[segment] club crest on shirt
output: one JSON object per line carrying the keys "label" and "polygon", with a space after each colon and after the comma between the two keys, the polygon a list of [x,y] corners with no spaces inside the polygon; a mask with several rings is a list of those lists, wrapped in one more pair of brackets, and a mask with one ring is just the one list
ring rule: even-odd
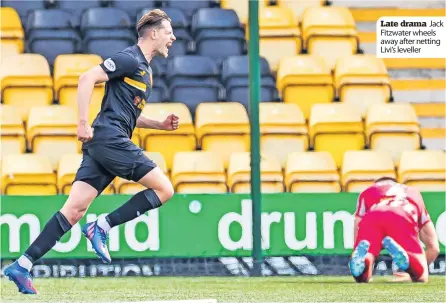
{"label": "club crest on shirt", "polygon": [[134,104],[138,109],[143,110],[144,106],[145,106],[146,102],[143,98],[142,100],[141,97],[137,96],[135,96],[134,100]]}

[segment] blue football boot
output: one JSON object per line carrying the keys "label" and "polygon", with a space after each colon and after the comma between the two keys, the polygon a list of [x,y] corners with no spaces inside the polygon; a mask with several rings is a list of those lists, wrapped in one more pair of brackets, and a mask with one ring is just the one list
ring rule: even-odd
{"label": "blue football boot", "polygon": [[388,251],[392,258],[394,263],[402,270],[405,271],[409,268],[409,260],[408,256],[406,252],[395,240],[388,236],[383,239],[382,244],[384,248]]}
{"label": "blue football boot", "polygon": [[365,263],[365,259],[367,254],[370,247],[370,243],[366,240],[361,240],[352,254],[352,256],[349,262],[349,267],[351,274],[355,277],[359,277],[364,271],[366,265]]}
{"label": "blue football boot", "polygon": [[82,232],[85,237],[90,241],[95,252],[98,257],[105,263],[111,263],[111,258],[107,246],[108,233],[101,228],[97,225],[97,221],[85,224],[82,228]]}
{"label": "blue football boot", "polygon": [[15,261],[4,270],[4,275],[9,278],[9,280],[14,282],[18,288],[19,292],[26,294],[37,294],[37,290],[34,288],[32,278],[30,272],[26,269],[19,265],[17,261]]}

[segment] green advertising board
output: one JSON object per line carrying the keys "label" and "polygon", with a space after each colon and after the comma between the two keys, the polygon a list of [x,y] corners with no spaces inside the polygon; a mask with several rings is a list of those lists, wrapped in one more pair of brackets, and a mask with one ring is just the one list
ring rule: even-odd
{"label": "green advertising board", "polygon": [[[109,249],[113,258],[176,257],[202,257],[247,256],[251,255],[252,244],[251,201],[247,195],[226,194],[220,195],[177,195],[162,208],[150,212],[110,232]],[[265,256],[285,256],[305,254],[316,255],[345,255],[350,253],[353,245],[353,215],[356,205],[357,194],[348,193],[332,194],[267,194],[262,196],[262,242]],[[38,234],[48,220],[64,203],[66,196],[17,197],[1,196],[1,257],[5,259],[18,257]],[[85,222],[94,220],[100,215],[106,214],[123,204],[130,197],[116,195],[114,196],[102,196],[95,200],[84,218],[48,253],[47,258],[95,258],[91,248],[81,233],[81,227]],[[439,236],[441,252],[445,252],[446,228],[445,193],[423,193],[425,202]]]}

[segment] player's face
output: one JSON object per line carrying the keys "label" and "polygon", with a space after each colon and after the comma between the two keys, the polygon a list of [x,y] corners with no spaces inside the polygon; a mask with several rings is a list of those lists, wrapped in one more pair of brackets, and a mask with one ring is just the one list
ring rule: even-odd
{"label": "player's face", "polygon": [[166,58],[168,57],[169,48],[171,47],[176,38],[174,35],[172,27],[170,22],[166,20],[164,20],[162,24],[164,24],[163,25],[158,32],[159,35],[158,40],[157,51],[157,55],[162,56]]}

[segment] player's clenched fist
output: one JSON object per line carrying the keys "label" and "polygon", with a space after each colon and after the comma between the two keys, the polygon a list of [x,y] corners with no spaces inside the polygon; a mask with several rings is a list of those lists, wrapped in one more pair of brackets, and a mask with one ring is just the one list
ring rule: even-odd
{"label": "player's clenched fist", "polygon": [[85,121],[81,120],[78,125],[77,134],[78,140],[84,143],[90,141],[93,137],[93,130],[90,126],[87,121]]}
{"label": "player's clenched fist", "polygon": [[162,129],[165,130],[171,131],[175,130],[179,128],[179,117],[174,114],[172,114],[168,116],[165,121],[162,122]]}

